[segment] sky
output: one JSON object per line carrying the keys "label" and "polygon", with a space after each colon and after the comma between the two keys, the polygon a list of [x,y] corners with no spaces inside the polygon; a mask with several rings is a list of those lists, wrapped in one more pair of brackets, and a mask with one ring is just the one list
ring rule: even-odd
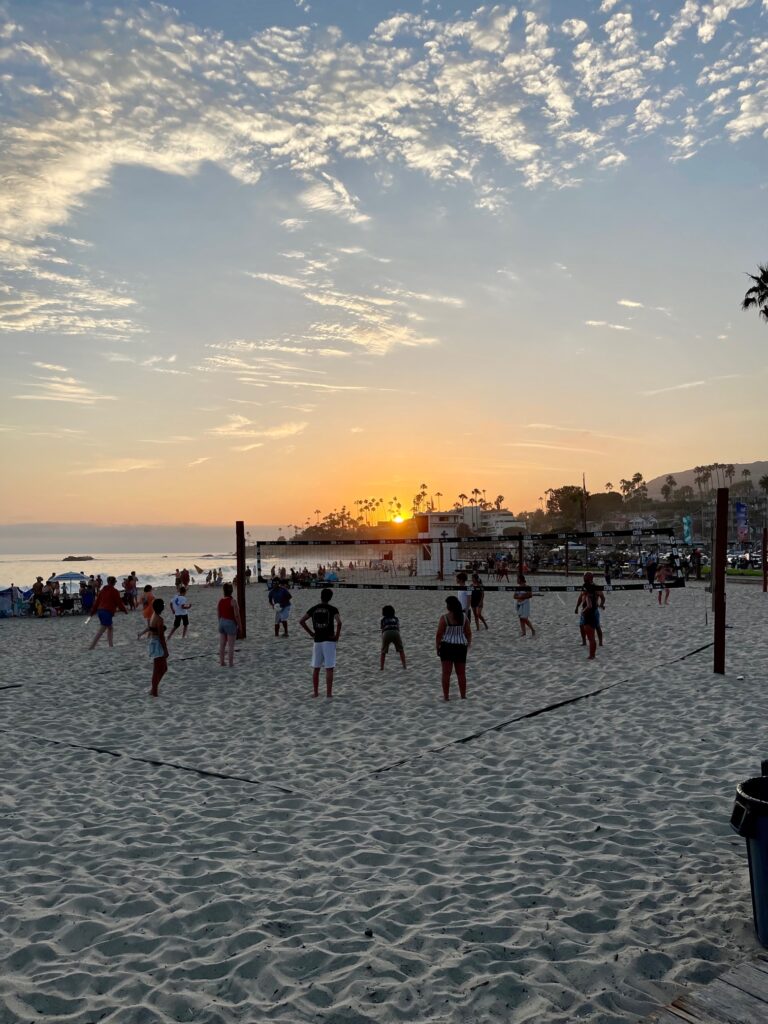
{"label": "sky", "polygon": [[405,507],[422,481],[445,507],[477,486],[517,510],[536,508],[545,489],[586,479],[591,491],[639,471],[648,477],[712,461],[747,462],[767,457],[768,326],[739,309],[750,272],[767,259],[768,0],[541,0],[512,6],[355,0],[188,0],[176,3],[0,2],[0,418],[2,523],[261,524],[297,523],[360,498],[398,496]]}

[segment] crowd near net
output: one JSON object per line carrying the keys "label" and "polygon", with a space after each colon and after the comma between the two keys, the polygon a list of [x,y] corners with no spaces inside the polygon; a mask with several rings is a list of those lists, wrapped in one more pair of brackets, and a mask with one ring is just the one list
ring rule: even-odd
{"label": "crowd near net", "polygon": [[337,587],[369,589],[455,589],[458,573],[478,574],[486,590],[516,590],[521,571],[533,591],[577,590],[584,573],[593,572],[596,583],[616,589],[638,589],[658,584],[658,569],[664,566],[663,583],[667,586],[683,586],[685,581],[673,530],[660,528],[589,533],[560,533],[428,538],[340,539],[261,541],[256,543],[256,576],[263,581],[278,577],[300,587],[327,584]]}

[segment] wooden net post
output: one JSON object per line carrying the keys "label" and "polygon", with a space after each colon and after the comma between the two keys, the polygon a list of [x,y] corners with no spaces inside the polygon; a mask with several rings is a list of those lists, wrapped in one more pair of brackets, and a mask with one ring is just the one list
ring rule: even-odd
{"label": "wooden net post", "polygon": [[725,585],[726,577],[729,488],[717,488],[715,538],[712,571],[712,595],[714,618],[714,674],[725,674],[726,618],[726,600]]}
{"label": "wooden net post", "polygon": [[246,639],[246,602],[245,589],[246,577],[245,530],[244,521],[236,521],[236,560],[237,582],[237,600],[240,612],[241,626],[238,639]]}

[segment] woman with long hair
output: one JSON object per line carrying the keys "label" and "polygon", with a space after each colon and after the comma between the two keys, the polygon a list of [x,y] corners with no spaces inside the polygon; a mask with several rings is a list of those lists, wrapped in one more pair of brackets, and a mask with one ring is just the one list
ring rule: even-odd
{"label": "woman with long hair", "polygon": [[449,701],[451,673],[455,667],[460,698],[466,699],[466,663],[467,653],[472,640],[469,612],[465,615],[458,597],[451,595],[446,598],[446,613],[440,616],[436,636],[436,647],[442,668],[442,688],[444,701]]}
{"label": "woman with long hair", "polygon": [[225,655],[228,655],[228,666],[233,668],[235,640],[241,630],[241,621],[239,608],[237,602],[233,597],[233,584],[225,583],[222,588],[223,596],[219,601],[217,606],[219,641],[219,662],[221,666],[225,666]]}

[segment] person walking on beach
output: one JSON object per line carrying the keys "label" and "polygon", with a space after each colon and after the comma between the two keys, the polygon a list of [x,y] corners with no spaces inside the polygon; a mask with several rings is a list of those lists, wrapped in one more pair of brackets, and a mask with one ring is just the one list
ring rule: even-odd
{"label": "person walking on beach", "polygon": [[536,632],[530,620],[530,602],[532,594],[531,589],[526,583],[525,577],[521,572],[517,579],[517,587],[514,594],[517,612],[521,629],[521,634],[524,638],[526,634],[526,626],[530,629],[531,635],[535,636]]}
{"label": "person walking on beach", "polygon": [[269,605],[275,610],[274,631],[275,638],[280,635],[280,627],[282,624],[283,630],[283,636],[288,637],[288,624],[291,608],[292,597],[286,585],[281,582],[277,582],[268,592]]}
{"label": "person walking on beach", "polygon": [[400,631],[400,623],[393,606],[385,605],[382,609],[382,617],[380,621],[380,626],[382,642],[380,658],[380,669],[384,669],[386,656],[389,650],[390,645],[394,645],[395,649],[399,655],[403,669],[406,669],[406,658]]}
{"label": "person walking on beach", "polygon": [[584,584],[576,603],[575,613],[579,613],[579,626],[582,646],[588,646],[588,637],[584,616],[587,605],[587,596],[591,591],[596,599],[596,605],[594,619],[594,630],[599,646],[603,646],[603,634],[601,626],[601,611],[605,606],[605,598],[604,591],[599,590],[593,583],[593,575],[590,571],[583,576]]}
{"label": "person walking on beach", "polygon": [[488,624],[483,614],[484,598],[484,589],[479,573],[472,573],[472,588],[470,594],[470,607],[475,619],[475,628],[479,631],[481,621],[488,631]]}
{"label": "person walking on beach", "polygon": [[456,579],[458,587],[457,596],[463,612],[468,619],[471,619],[470,604],[470,595],[467,586],[468,577],[466,572],[461,571],[456,574]]}
{"label": "person walking on beach", "polygon": [[148,654],[153,663],[150,695],[155,698],[159,696],[159,688],[160,682],[168,669],[168,660],[169,654],[165,634],[165,626],[162,614],[164,607],[164,601],[158,598],[153,601],[153,613],[147,628],[149,635]]}
{"label": "person walking on beach", "polygon": [[450,701],[450,682],[452,672],[455,668],[460,699],[466,699],[467,686],[466,677],[466,661],[468,650],[472,641],[472,634],[469,619],[469,614],[465,614],[457,597],[451,595],[446,598],[446,612],[439,619],[436,635],[436,649],[442,668],[441,682],[444,702]]}
{"label": "person walking on beach", "polygon": [[186,638],[189,624],[189,610],[191,606],[186,597],[186,587],[182,585],[179,589],[178,593],[171,599],[171,609],[174,615],[174,624],[172,629],[168,635],[168,641],[173,636],[180,626],[182,627],[182,639]]}
{"label": "person walking on beach", "polygon": [[225,666],[225,654],[228,658],[228,666],[233,668],[234,660],[234,649],[236,637],[241,630],[241,621],[239,608],[237,602],[233,597],[233,586],[229,583],[225,583],[222,588],[223,596],[219,601],[217,606],[219,641],[219,662],[221,666]]}
{"label": "person walking on beach", "polygon": [[[321,592],[321,603],[312,606],[300,620],[300,624],[313,640],[313,653],[311,663],[312,668],[313,696],[319,696],[319,681],[321,668],[325,668],[326,692],[327,698],[331,698],[336,660],[336,647],[341,632],[342,622],[339,611],[330,603],[333,597],[333,591],[329,588],[324,588]],[[306,624],[311,620],[311,628]]]}
{"label": "person walking on beach", "polygon": [[127,610],[115,585],[116,577],[108,576],[107,585],[99,590],[94,603],[92,612],[99,617],[100,627],[93,641],[89,646],[89,650],[93,650],[102,636],[106,631],[109,648],[113,647],[113,619],[118,610],[127,615]]}
{"label": "person walking on beach", "polygon": [[[584,580],[582,592],[582,619],[584,632],[589,649],[588,660],[594,660],[596,656],[596,634],[600,627],[600,614],[601,592],[593,581],[593,575],[590,571],[584,574]],[[602,633],[600,633],[601,645],[602,643]]]}
{"label": "person walking on beach", "polygon": [[663,564],[658,567],[655,577],[655,583],[659,586],[658,595],[658,602],[661,607],[662,603],[662,593],[664,593],[664,599],[663,604],[668,606],[670,599],[670,590],[667,584],[667,581],[670,575],[669,568]]}

